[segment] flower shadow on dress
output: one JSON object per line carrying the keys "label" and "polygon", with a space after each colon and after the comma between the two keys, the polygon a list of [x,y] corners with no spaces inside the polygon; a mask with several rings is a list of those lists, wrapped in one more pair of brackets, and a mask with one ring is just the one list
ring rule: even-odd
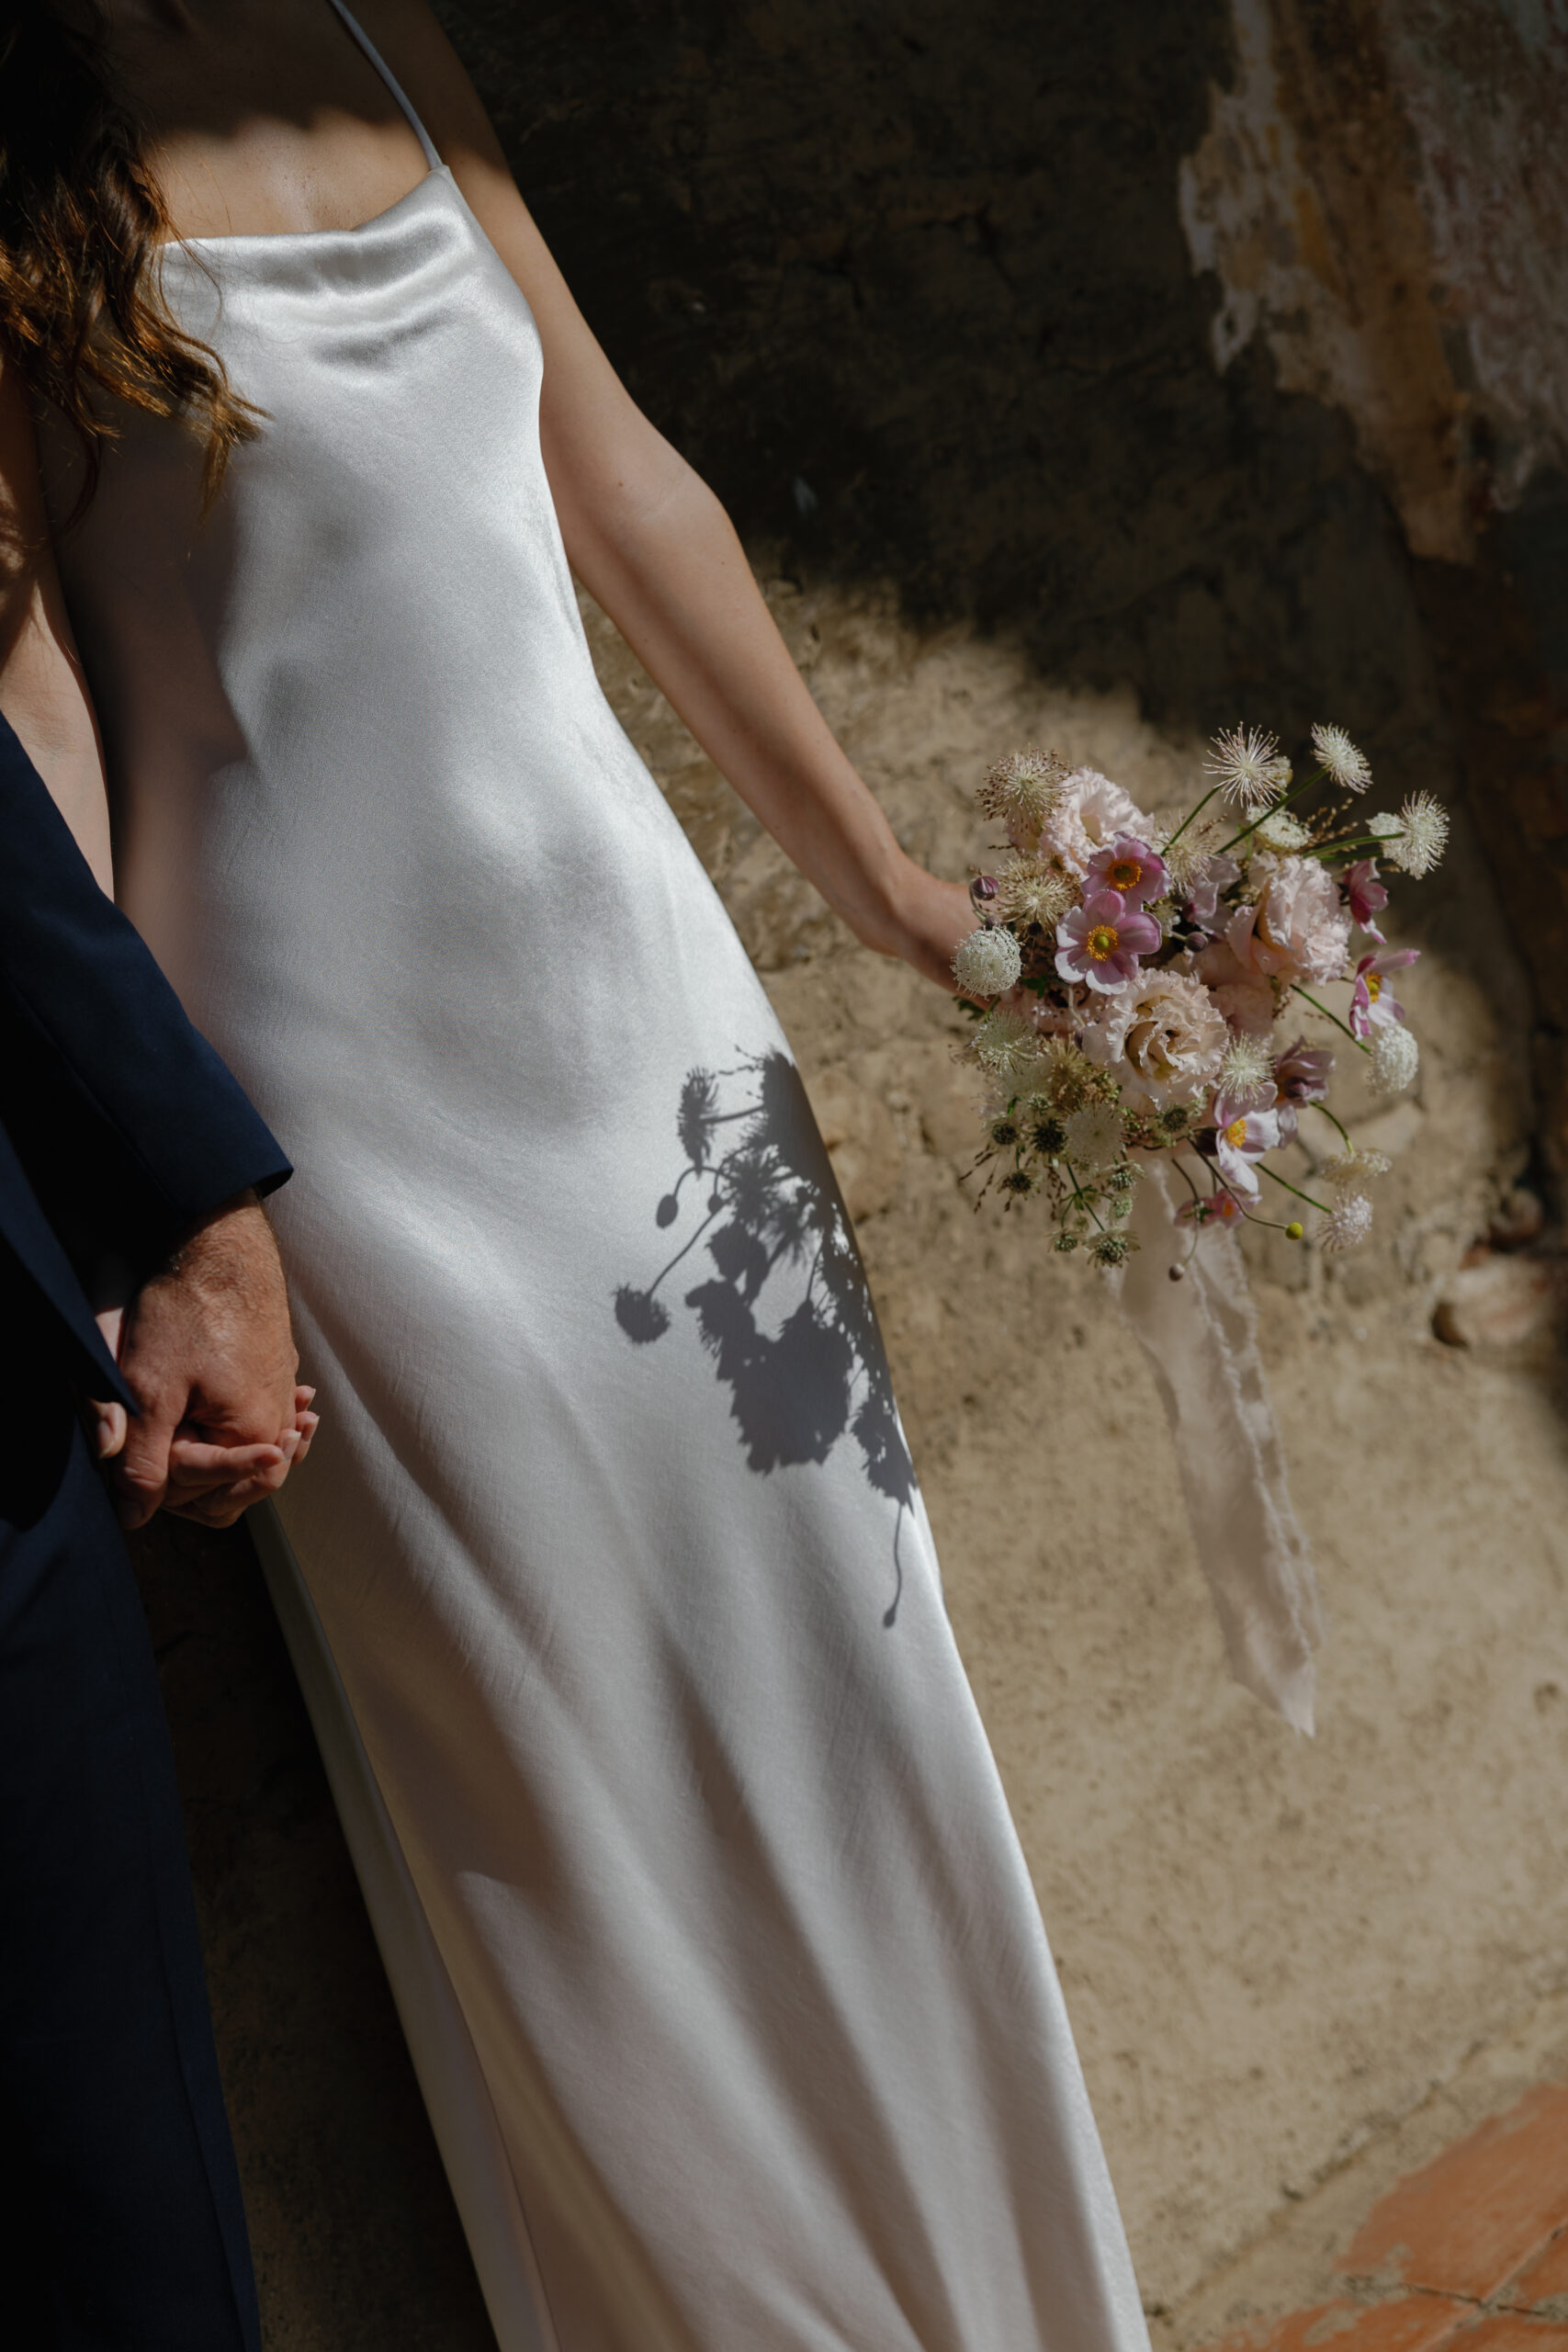
{"label": "flower shadow on dress", "polygon": [[[731,1388],[731,1409],[750,1469],[765,1475],[786,1465],[822,1462],[847,1433],[858,1446],[868,1484],[897,1507],[894,1533],[895,1593],[884,1623],[895,1623],[903,1579],[897,1542],[916,1488],[913,1471],[896,1413],[886,1362],[853,1234],[797,1071],[776,1049],[727,1071],[693,1070],[683,1083],[675,1125],[685,1165],[655,1210],[656,1225],[667,1230],[681,1222],[690,1200],[701,1220],[646,1288],[623,1283],[615,1295],[615,1319],[635,1345],[654,1345],[671,1326],[664,1287],[701,1243],[714,1272],[683,1294],[720,1382]],[[767,1318],[765,1293],[772,1277],[793,1270],[797,1301],[780,1320]]]}

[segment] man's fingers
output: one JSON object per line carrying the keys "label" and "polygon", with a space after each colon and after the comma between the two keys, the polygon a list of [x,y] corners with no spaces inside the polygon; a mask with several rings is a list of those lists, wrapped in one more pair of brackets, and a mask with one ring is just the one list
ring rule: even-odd
{"label": "man's fingers", "polygon": [[170,1451],[178,1419],[149,1402],[135,1421],[130,1424],[110,1476],[117,1510],[123,1526],[131,1531],[145,1524],[162,1505],[168,1482]]}

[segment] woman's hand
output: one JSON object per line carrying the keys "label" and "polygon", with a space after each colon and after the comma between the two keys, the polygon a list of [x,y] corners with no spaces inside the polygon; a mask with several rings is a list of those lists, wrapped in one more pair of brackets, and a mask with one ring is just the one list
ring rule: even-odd
{"label": "woman's hand", "polygon": [[950,996],[958,993],[952,960],[957,944],[976,928],[977,918],[967,889],[963,885],[934,877],[910,859],[903,858],[891,877],[885,902],[872,916],[850,920],[862,943],[877,952],[902,959]]}

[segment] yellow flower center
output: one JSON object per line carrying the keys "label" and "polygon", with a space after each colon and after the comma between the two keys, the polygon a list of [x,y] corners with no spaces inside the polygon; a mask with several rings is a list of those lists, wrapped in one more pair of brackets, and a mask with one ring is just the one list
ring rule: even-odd
{"label": "yellow flower center", "polygon": [[1370,1001],[1374,1003],[1378,1001],[1382,984],[1381,977],[1374,973],[1368,973],[1365,978]]}
{"label": "yellow flower center", "polygon": [[1116,953],[1119,944],[1119,932],[1111,924],[1100,924],[1089,931],[1085,944],[1089,954],[1095,962],[1105,962]]}
{"label": "yellow flower center", "polygon": [[1247,1118],[1242,1116],[1230,1123],[1224,1131],[1224,1139],[1234,1148],[1239,1149],[1245,1145],[1247,1138]]}
{"label": "yellow flower center", "polygon": [[1107,879],[1111,887],[1122,894],[1137,887],[1142,878],[1143,871],[1142,863],[1130,857],[1112,862],[1107,868]]}

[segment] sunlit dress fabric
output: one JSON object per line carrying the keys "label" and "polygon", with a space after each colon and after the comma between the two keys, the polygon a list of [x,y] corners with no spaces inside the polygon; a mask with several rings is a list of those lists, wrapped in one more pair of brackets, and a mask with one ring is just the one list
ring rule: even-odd
{"label": "sunlit dress fabric", "polygon": [[[129,414],[85,519],[60,534],[67,593],[108,749],[123,902],[298,1165],[276,1216],[321,1432],[260,1541],[502,2346],[528,2352],[1141,2352],[1147,2342],[1122,2233],[1026,1869],[953,1640],[851,1229],[784,1038],[719,900],[596,684],[539,452],[540,345],[528,307],[426,141],[429,177],[357,231],[231,238],[169,251],[164,291],[265,416],[203,525],[193,439]],[[46,475],[62,525],[75,495],[70,436],[46,433]]]}

